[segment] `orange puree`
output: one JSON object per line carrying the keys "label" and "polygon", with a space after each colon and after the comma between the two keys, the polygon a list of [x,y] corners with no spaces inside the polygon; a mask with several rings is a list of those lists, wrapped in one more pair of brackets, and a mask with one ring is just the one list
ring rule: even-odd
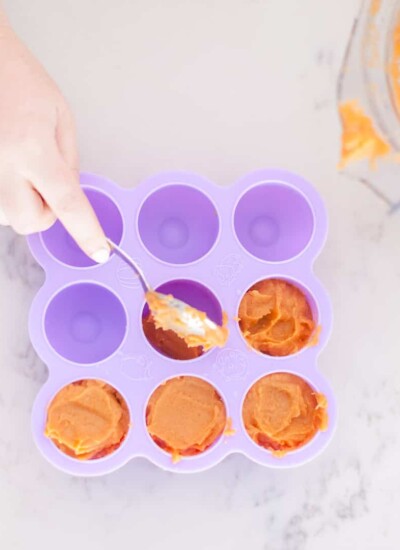
{"label": "orange puree", "polygon": [[[221,347],[225,346],[228,336],[227,321],[225,314],[223,320],[223,326],[219,326],[214,323],[207,317],[206,313],[177,300],[171,295],[164,295],[154,291],[148,291],[146,294],[146,300],[153,317],[156,328],[174,331],[178,337],[182,338],[188,347],[196,347],[201,346],[204,352],[216,347]],[[179,308],[177,302],[181,303]]]}
{"label": "orange puree", "polygon": [[263,353],[274,356],[288,356],[315,342],[310,339],[316,329],[310,305],[302,291],[294,285],[286,281],[277,279],[267,279],[255,284],[244,296],[239,306],[239,324],[243,334],[250,346]]}
{"label": "orange puree", "polygon": [[344,168],[349,162],[365,159],[369,159],[371,167],[374,167],[376,160],[380,157],[386,156],[391,150],[389,145],[379,134],[375,128],[371,119],[366,115],[357,101],[353,100],[344,102],[339,105],[339,111],[342,123],[342,143],[341,160],[339,164],[339,168]]}
{"label": "orange puree", "polygon": [[83,380],[66,385],[55,397],[50,404],[48,410],[45,435],[51,439],[61,451],[75,458],[84,460],[100,458],[111,453],[118,448],[127,435],[130,422],[128,408],[123,398],[113,387],[99,380]]}
{"label": "orange puree", "polygon": [[276,456],[281,456],[300,447],[312,439],[317,432],[326,430],[328,421],[327,412],[327,403],[325,395],[316,393],[301,377],[288,373],[274,373],[264,377],[254,384],[247,394],[244,402],[242,411],[244,424],[249,436],[259,445],[272,451]]}
{"label": "orange puree", "polygon": [[392,92],[396,110],[399,115],[400,113],[400,20],[399,18],[393,32],[391,56],[388,69]]}
{"label": "orange puree", "polygon": [[211,384],[199,378],[190,376],[181,376],[169,380],[158,387],[151,396],[147,406],[146,419],[148,432],[157,444],[172,455],[174,462],[183,456],[189,456],[198,454],[204,451],[217,440],[224,431],[227,421],[225,406],[220,396]]}
{"label": "orange puree", "polygon": [[380,9],[381,5],[381,0],[371,0],[370,9],[370,14],[373,16],[377,15]]}
{"label": "orange puree", "polygon": [[203,354],[203,350],[201,346],[193,347],[189,347],[184,340],[177,335],[173,330],[164,330],[161,328],[156,328],[153,316],[149,313],[142,321],[145,336],[152,346],[165,356],[178,360],[188,360],[196,358]]}

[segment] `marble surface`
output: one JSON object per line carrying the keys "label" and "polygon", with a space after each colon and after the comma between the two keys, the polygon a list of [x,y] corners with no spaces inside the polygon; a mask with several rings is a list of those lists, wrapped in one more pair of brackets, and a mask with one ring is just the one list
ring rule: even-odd
{"label": "marble surface", "polygon": [[362,185],[336,173],[339,127],[335,104],[335,83],[349,32],[360,1],[322,2],[318,0],[146,0],[92,1],[6,0],[4,4],[15,26],[61,86],[74,109],[78,122],[82,169],[103,173],[128,187],[158,170],[179,168],[197,171],[225,185],[255,167],[274,165],[296,170],[313,181],[327,202],[331,221],[329,240],[315,270],[331,293],[336,314],[332,339],[320,358],[320,367],[335,388],[340,409],[339,430],[328,450],[313,463],[292,471],[267,470],[235,455],[208,472],[187,477],[164,473],[144,460],[133,461],[115,474],[99,479],[77,479],[61,474],[46,463],[36,451],[30,433],[30,410],[36,393],[46,377],[46,369],[31,348],[27,333],[27,318],[30,303],[44,276],[29,254],[25,242],[6,229],[0,232],[0,545],[6,550],[35,548],[64,550],[116,548],[217,550],[334,550],[338,549],[391,550],[398,548],[400,493],[400,336],[400,259],[399,250],[400,214],[388,215],[387,207]]}

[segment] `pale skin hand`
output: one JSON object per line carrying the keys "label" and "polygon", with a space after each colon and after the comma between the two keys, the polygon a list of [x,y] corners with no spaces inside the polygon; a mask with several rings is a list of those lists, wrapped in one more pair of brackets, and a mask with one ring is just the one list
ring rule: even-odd
{"label": "pale skin hand", "polygon": [[107,261],[109,254],[109,247],[101,227],[91,206],[79,185],[78,172],[78,159],[74,121],[69,108],[61,93],[44,69],[13,32],[0,8],[0,224],[9,225],[21,235],[47,230],[58,218],[85,253],[100,263]]}

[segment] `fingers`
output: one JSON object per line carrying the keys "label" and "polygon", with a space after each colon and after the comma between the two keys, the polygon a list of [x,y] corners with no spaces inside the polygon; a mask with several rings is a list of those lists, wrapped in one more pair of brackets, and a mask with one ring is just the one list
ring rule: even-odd
{"label": "fingers", "polygon": [[103,231],[97,218],[86,196],[80,187],[78,178],[75,171],[65,163],[57,151],[49,151],[49,157],[36,162],[32,172],[32,176],[35,186],[55,215],[85,253],[98,263],[103,263],[107,261],[111,252]]}
{"label": "fingers", "polygon": [[68,108],[63,108],[58,114],[58,122],[56,130],[56,140],[59,151],[65,162],[71,169],[78,171],[78,153],[76,139],[76,132],[75,123],[72,114]]}
{"label": "fingers", "polygon": [[56,218],[54,214],[43,201],[41,197],[32,187],[27,181],[18,181],[13,185],[9,185],[2,189],[0,198],[1,202],[0,219],[0,223],[7,225],[11,225],[16,232],[20,234],[25,235],[46,230],[53,225]]}

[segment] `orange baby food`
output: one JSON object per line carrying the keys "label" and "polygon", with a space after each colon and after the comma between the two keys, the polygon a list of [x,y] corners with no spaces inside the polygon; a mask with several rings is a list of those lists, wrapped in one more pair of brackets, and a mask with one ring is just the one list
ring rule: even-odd
{"label": "orange baby food", "polygon": [[288,373],[274,373],[264,377],[254,384],[247,394],[243,406],[242,414],[245,427],[250,437],[259,445],[271,451],[278,456],[282,456],[288,452],[297,449],[312,439],[318,431],[326,430],[328,422],[326,397],[322,394],[317,393],[301,377]]}
{"label": "orange baby food", "polygon": [[182,338],[188,347],[196,347],[201,346],[204,352],[216,347],[224,347],[228,338],[227,319],[225,315],[223,319],[223,326],[219,326],[214,323],[208,318],[206,313],[188,305],[183,310],[173,307],[174,299],[173,295],[163,295],[153,291],[146,292],[146,300],[151,311],[156,328],[160,328],[164,330],[172,330],[176,333],[178,337]]}
{"label": "orange baby food", "polygon": [[211,384],[199,378],[190,376],[181,376],[169,380],[157,388],[151,396],[147,406],[146,419],[148,432],[157,444],[172,455],[174,461],[178,460],[183,456],[189,456],[198,454],[204,451],[217,440],[224,431],[227,421],[225,406],[220,396]]}
{"label": "orange baby food", "polygon": [[400,17],[396,24],[393,32],[392,41],[391,55],[388,68],[389,76],[394,103],[398,114],[400,115]]}
{"label": "orange baby food", "polygon": [[203,349],[201,346],[193,347],[189,347],[184,340],[177,335],[173,330],[164,330],[161,328],[156,328],[155,322],[153,317],[150,312],[142,321],[143,329],[147,339],[155,349],[166,356],[178,360],[188,360],[196,358],[203,354]]}
{"label": "orange baby food", "polygon": [[53,399],[48,409],[45,435],[51,439],[61,451],[75,458],[84,460],[100,458],[109,454],[118,448],[127,435],[130,423],[129,412],[124,399],[113,387],[99,380],[82,380],[65,386]]}
{"label": "orange baby food", "polygon": [[344,102],[339,105],[339,111],[342,123],[342,143],[341,160],[339,164],[339,168],[344,168],[349,162],[365,159],[369,160],[371,167],[375,166],[376,160],[389,154],[391,150],[389,145],[378,132],[375,127],[371,118],[366,115],[357,101],[353,100]]}
{"label": "orange baby food", "polygon": [[316,342],[309,338],[315,333],[315,324],[310,306],[304,293],[294,285],[286,281],[278,279],[268,279],[257,283],[246,292],[240,304],[238,317],[241,330],[249,345],[259,351],[268,355],[277,356],[286,356],[297,352],[306,346]]}
{"label": "orange baby food", "polygon": [[380,9],[381,5],[381,0],[371,0],[370,9],[370,14],[373,16],[377,15]]}

